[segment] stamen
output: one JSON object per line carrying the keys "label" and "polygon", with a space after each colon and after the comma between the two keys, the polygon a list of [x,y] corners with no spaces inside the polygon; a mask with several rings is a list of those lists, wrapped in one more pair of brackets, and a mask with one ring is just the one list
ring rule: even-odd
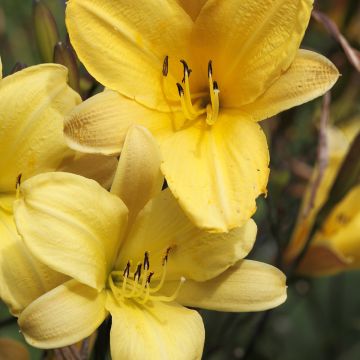
{"label": "stamen", "polygon": [[183,64],[184,70],[184,75],[182,81],[184,84],[185,82],[186,75],[188,77],[189,77],[192,71],[188,66],[185,60],[181,60],[179,61]]}
{"label": "stamen", "polygon": [[211,106],[207,105],[207,116],[206,121],[208,125],[213,125],[216,121],[218,117],[219,109],[219,93],[220,91],[218,85],[216,81],[213,81],[212,76],[213,71],[212,66],[212,61],[210,60],[208,64],[208,75],[210,92]]}
{"label": "stamen", "polygon": [[129,276],[131,264],[130,261],[128,261],[123,273],[123,276],[127,278]]}
{"label": "stamen", "polygon": [[[180,92],[180,89],[178,83],[177,86],[178,86],[179,94],[181,98],[181,104],[186,118],[190,120],[193,120],[205,112],[204,110],[196,111],[192,103],[191,97],[190,86],[189,78],[190,74],[192,71],[189,67],[185,60],[180,60],[184,68],[184,72],[182,81],[184,84],[185,89],[184,90],[181,86],[182,92]],[[183,94],[183,98],[182,100],[182,96]]]}
{"label": "stamen", "polygon": [[164,267],[165,263],[167,263],[169,254],[172,249],[171,247],[168,247],[165,254],[163,258],[162,264]]}
{"label": "stamen", "polygon": [[212,75],[212,61],[211,59],[208,63],[208,77],[211,77]]}
{"label": "stamen", "polygon": [[[181,287],[185,280],[186,279],[182,277],[175,291],[171,296],[159,295],[155,295],[163,286],[165,281],[167,270],[167,264],[171,248],[172,247],[168,247],[163,257],[162,263],[163,267],[161,277],[156,287],[152,288],[150,285],[154,272],[149,270],[150,266],[149,254],[146,250],[144,254],[144,259],[143,263],[139,262],[136,267],[136,271],[132,274],[130,270],[131,268],[131,261],[128,261],[123,272],[119,271],[113,271],[110,275],[108,281],[108,285],[114,296],[119,304],[126,299],[132,299],[140,304],[144,304],[149,301],[161,301],[170,302],[175,300],[179,293]],[[144,270],[143,274],[141,274],[143,268]]]}
{"label": "stamen", "polygon": [[155,293],[161,289],[165,281],[167,271],[167,267],[168,257],[171,250],[171,247],[167,248],[166,252],[163,258],[162,264],[163,268],[159,284],[154,288],[150,290],[150,293]]}
{"label": "stamen", "polygon": [[180,281],[174,293],[170,296],[157,296],[156,299],[157,301],[168,302],[174,301],[178,296],[181,288],[185,281],[186,281],[185,277],[181,277],[180,280]]}
{"label": "stamen", "polygon": [[144,257],[144,263],[143,268],[144,266],[144,270],[149,270],[150,266],[149,261],[149,253],[147,252],[145,252]]}
{"label": "stamen", "polygon": [[149,285],[151,281],[151,279],[154,274],[154,272],[150,272],[150,273],[147,278],[146,281],[147,284]]}
{"label": "stamen", "polygon": [[17,176],[15,185],[16,193],[16,199],[18,199],[20,194],[20,187],[21,183],[22,173],[21,173]]}
{"label": "stamen", "polygon": [[137,266],[137,268],[134,274],[134,281],[139,282],[141,275],[142,263],[138,263]]}
{"label": "stamen", "polygon": [[162,73],[164,77],[165,75],[165,78],[168,74],[168,55],[166,55],[164,59]]}

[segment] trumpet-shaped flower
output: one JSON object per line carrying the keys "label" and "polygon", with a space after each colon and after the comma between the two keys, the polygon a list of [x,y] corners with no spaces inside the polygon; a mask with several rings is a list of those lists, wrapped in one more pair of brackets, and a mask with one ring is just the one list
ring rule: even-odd
{"label": "trumpet-shaped flower", "polygon": [[[360,210],[359,206],[360,198],[360,184],[351,189],[341,201],[334,207],[312,239],[309,247],[297,270],[298,273],[312,276],[327,275],[350,269],[358,269],[360,265]],[[285,260],[290,263],[301,251],[308,237],[318,213],[328,197],[329,192],[339,170],[351,142],[360,129],[359,117],[348,123],[346,127],[341,129],[334,127],[328,128],[329,140],[329,162],[316,194],[313,208],[304,216],[302,212],[308,205],[310,197],[310,187],[304,198],[302,209],[291,241],[285,253]]]}
{"label": "trumpet-shaped flower", "polygon": [[147,127],[159,141],[163,158],[162,171],[172,192],[182,208],[197,226],[212,231],[226,231],[245,223],[256,209],[255,199],[262,193],[266,192],[269,158],[266,138],[257,122],[321,95],[333,85],[338,77],[338,72],[331,62],[314,52],[298,49],[309,20],[313,0],[226,0],[155,0],[93,0],[70,0],[67,4],[66,21],[71,41],[79,57],[92,75],[110,90],[91,98],[74,110],[65,125],[65,133],[70,146],[81,151],[113,154],[121,151],[127,129],[133,122]]}
{"label": "trumpet-shaped flower", "polygon": [[[230,311],[255,311],[277,306],[285,300],[286,295],[284,274],[272,266],[249,260],[241,260],[251,250],[256,234],[256,225],[251,219],[241,228],[236,228],[225,234],[212,234],[196,228],[183,213],[169,190],[161,191],[160,157],[157,145],[147,130],[135,127],[131,129],[125,141],[111,193],[99,186],[96,182],[76,175],[57,172],[38,175],[24,182],[20,188],[20,195],[15,205],[15,215],[17,227],[26,244],[36,257],[60,273],[67,276],[67,280],[28,305],[19,318],[19,325],[28,342],[37,347],[49,348],[65,346],[78,341],[91,334],[110,313],[112,317],[111,338],[112,359],[201,359],[204,337],[202,320],[196,311],[187,309],[183,305]],[[123,196],[124,202],[118,196]]]}
{"label": "trumpet-shaped flower", "polygon": [[[62,282],[64,277],[57,274],[44,265],[36,262],[26,249],[18,235],[13,220],[13,205],[16,195],[16,189],[20,182],[38,173],[60,169],[76,171],[90,176],[95,174],[84,168],[85,162],[89,160],[89,156],[80,156],[68,148],[63,137],[63,118],[74,106],[80,103],[81,99],[67,84],[67,71],[65,67],[53,64],[45,64],[37,66],[30,67],[0,80],[0,170],[1,174],[0,181],[0,298],[11,305],[11,311],[15,314],[22,310],[28,303],[50,289],[54,282]],[[12,278],[12,273],[8,271],[10,263],[12,267],[24,270],[27,275],[15,283]],[[114,167],[114,161],[110,159],[97,163],[108,177]],[[22,298],[23,302],[18,302],[17,294],[21,286],[27,295],[27,299]],[[29,280],[39,277],[44,279],[34,287]],[[108,180],[99,176],[99,180]]]}

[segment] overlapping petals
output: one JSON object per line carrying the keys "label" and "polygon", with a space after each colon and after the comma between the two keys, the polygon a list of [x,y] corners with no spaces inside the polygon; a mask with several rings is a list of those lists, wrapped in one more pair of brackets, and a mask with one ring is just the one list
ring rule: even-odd
{"label": "overlapping petals", "polygon": [[[29,249],[43,262],[58,271],[77,279],[83,283],[100,290],[104,287],[107,273],[111,268],[126,227],[128,209],[119,198],[110,194],[95,181],[72,174],[57,172],[41,174],[30,179],[21,186],[21,198],[15,202],[15,217],[18,229],[22,233],[26,234],[25,241]],[[42,229],[51,229],[51,237],[46,231]]]}

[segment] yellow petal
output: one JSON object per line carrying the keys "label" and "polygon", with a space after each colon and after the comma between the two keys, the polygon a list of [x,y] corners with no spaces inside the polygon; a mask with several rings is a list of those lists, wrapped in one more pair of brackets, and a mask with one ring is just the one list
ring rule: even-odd
{"label": "yellow petal", "polygon": [[105,292],[99,293],[95,290],[74,280],[70,280],[42,296],[29,305],[21,314],[18,321],[21,331],[30,345],[40,348],[55,348],[73,344],[83,339],[92,334],[107,316],[107,312],[105,308]]}
{"label": "yellow petal", "polygon": [[2,65],[1,56],[0,59],[0,81],[2,78]]}
{"label": "yellow petal", "polygon": [[[235,312],[261,311],[275,307],[283,303],[286,299],[286,279],[284,274],[276,268],[267,264],[250,260],[242,260],[219,276],[215,278],[205,282],[186,281],[182,287],[176,301],[184,305],[220,311]],[[172,292],[175,285],[167,282],[163,290]]]}
{"label": "yellow petal", "polygon": [[148,201],[161,191],[164,179],[160,170],[161,158],[159,147],[157,143],[148,130],[143,127],[135,126],[129,130],[122,150],[114,181],[111,188],[111,192],[119,196],[123,201],[129,210],[129,223],[136,217],[137,213],[143,208]]}
{"label": "yellow petal", "polygon": [[342,271],[346,270],[349,264],[351,264],[351,258],[347,258],[341,253],[327,244],[323,243],[324,244],[314,245],[310,246],[305,255],[303,259],[299,265],[296,271],[299,274],[309,276],[317,276],[332,275]]}
{"label": "yellow petal", "polygon": [[205,280],[216,276],[247,255],[253,246],[256,237],[257,227],[253,220],[249,220],[242,228],[236,228],[226,233],[209,233],[196,228],[184,214],[171,194],[168,188],[149,203],[139,215],[132,229],[120,251],[119,268],[123,270],[128,260],[133,260],[134,265],[138,261],[143,261],[145,251],[149,251],[151,271],[155,271],[154,279],[162,273],[162,259],[168,248],[171,247],[168,259],[167,274],[167,279],[178,279],[182,276],[190,279]]}
{"label": "yellow petal", "polygon": [[260,127],[251,121],[243,119],[239,116],[222,111],[215,125],[210,128],[204,122],[177,132],[162,142],[161,147],[163,159],[162,170],[170,188],[185,212],[198,227],[217,232],[223,232],[235,227],[242,226],[252,215],[256,209],[255,199],[260,194],[265,192],[269,171],[268,167],[269,159],[266,138]]}
{"label": "yellow petal", "polygon": [[[1,255],[0,260],[0,298],[7,304],[14,315],[18,315],[28,304],[46,292],[57,286],[67,279],[65,276],[54,271],[34,258],[28,250],[18,234],[13,219],[12,211],[5,210],[2,205],[4,196],[0,196],[0,251]],[[12,202],[15,200],[15,196],[11,196]]]}
{"label": "yellow petal", "polygon": [[[28,351],[24,345],[18,342],[11,339],[5,338],[0,338],[0,359],[5,360],[30,360],[30,356]],[[0,64],[1,66],[1,61]]]}
{"label": "yellow petal", "polygon": [[323,94],[333,86],[339,77],[338,69],[326,58],[316,53],[305,50],[299,50],[296,57],[288,70],[280,76],[278,80],[268,88],[266,92],[252,103],[240,108],[245,112],[249,114],[255,121],[263,120],[289,108],[296,106],[311,100]]}
{"label": "yellow petal", "polygon": [[334,234],[327,237],[323,234],[320,235],[319,241],[321,244],[321,238],[332,247],[335,251],[339,253],[350,261],[348,268],[356,269],[360,269],[360,215],[359,210],[353,218]]}
{"label": "yellow petal", "polygon": [[71,109],[80,102],[80,97],[67,84],[67,69],[61,65],[49,64],[43,64],[25,69],[3,79],[0,83],[0,167],[1,171],[0,184],[0,191],[14,191],[17,176],[21,173],[24,179],[40,172],[55,170],[68,149],[63,138],[63,117]]}
{"label": "yellow petal", "polygon": [[202,320],[200,316],[196,311],[188,309],[174,303],[168,303],[154,302],[141,306],[132,301],[127,301],[119,305],[109,295],[106,305],[112,316],[112,324],[110,338],[111,354],[113,360],[131,359],[134,360],[165,360],[169,359],[174,360],[192,359],[197,360],[201,359],[205,334]]}
{"label": "yellow petal", "polygon": [[118,164],[117,158],[113,156],[107,156],[95,154],[81,154],[75,152],[63,159],[62,163],[58,166],[57,171],[70,172],[76,174],[95,180],[106,189],[110,188],[113,181],[115,172]]}
{"label": "yellow petal", "polygon": [[222,105],[228,107],[238,107],[253,101],[260,95],[289,67],[295,56],[309,21],[312,7],[313,0],[280,0],[275,2],[271,0],[260,1],[248,0],[209,0],[203,8],[196,21],[195,28],[192,35],[193,45],[193,53],[206,65],[208,60],[213,60],[213,76],[219,83]]}
{"label": "yellow petal", "polygon": [[[71,0],[67,3],[66,22],[71,41],[80,59],[91,74],[103,85],[152,108],[165,109],[169,107],[163,93],[162,80],[162,69],[165,56],[169,56],[171,60],[176,58],[176,67],[180,78],[182,73],[180,59],[187,58],[186,51],[186,46],[192,26],[192,20],[177,3],[175,0],[159,0],[155,2],[146,0],[129,1],[125,0],[114,1],[110,0],[94,0],[90,2],[86,0]],[[169,72],[168,76],[173,85],[172,90],[172,96],[176,95],[176,81]],[[168,69],[172,70],[173,67],[171,63]]]}
{"label": "yellow petal", "polygon": [[33,254],[46,264],[56,270],[72,277],[87,285],[99,289],[103,288],[126,227],[127,215],[127,209],[119,198],[109,193],[94,181],[72,174],[56,172],[37,175],[23,183],[20,190],[22,194],[15,204],[15,218],[17,227],[25,242]]}
{"label": "yellow petal", "polygon": [[102,153],[107,155],[119,153],[121,150],[128,130],[134,124],[138,124],[146,127],[155,135],[160,138],[166,135],[174,130],[174,121],[173,117],[177,116],[183,121],[182,113],[174,114],[156,112],[140,105],[135,101],[120,95],[113,91],[106,91],[92,97],[75,108],[65,120],[64,131],[68,145],[75,150],[92,153]]}
{"label": "yellow petal", "polygon": [[360,184],[349,191],[347,195],[334,208],[329,216],[326,220],[321,230],[321,237],[330,237],[340,231],[352,221],[356,217],[360,214]]}

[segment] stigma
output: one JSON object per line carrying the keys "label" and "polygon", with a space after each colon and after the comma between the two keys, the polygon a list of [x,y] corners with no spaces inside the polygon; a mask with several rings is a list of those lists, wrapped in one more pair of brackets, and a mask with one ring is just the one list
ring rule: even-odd
{"label": "stigma", "polygon": [[[190,89],[190,75],[192,71],[189,67],[185,60],[181,59],[180,62],[183,66],[183,75],[181,83],[176,83],[177,88],[183,113],[186,119],[191,120],[195,120],[200,116],[206,114],[206,123],[211,126],[211,125],[215,124],[219,114],[219,93],[220,91],[217,82],[213,80],[212,60],[208,61],[208,76],[209,96],[206,96],[205,100],[206,106],[201,108],[195,107]],[[163,63],[162,73],[165,78],[168,73],[168,56],[166,56]]]}
{"label": "stigma", "polygon": [[155,273],[150,269],[150,257],[148,252],[145,252],[143,262],[138,262],[136,266],[132,267],[131,262],[128,261],[123,271],[114,271],[109,275],[108,284],[116,300],[120,303],[126,299],[131,299],[140,304],[145,304],[149,301],[153,301],[170,302],[175,300],[179,293],[181,287],[185,280],[184,276],[180,278],[178,286],[172,295],[168,296],[157,294],[163,286],[166,278],[168,258],[171,249],[169,246],[164,255],[162,261],[162,269],[160,277],[158,278],[155,286],[152,286],[151,282]]}

